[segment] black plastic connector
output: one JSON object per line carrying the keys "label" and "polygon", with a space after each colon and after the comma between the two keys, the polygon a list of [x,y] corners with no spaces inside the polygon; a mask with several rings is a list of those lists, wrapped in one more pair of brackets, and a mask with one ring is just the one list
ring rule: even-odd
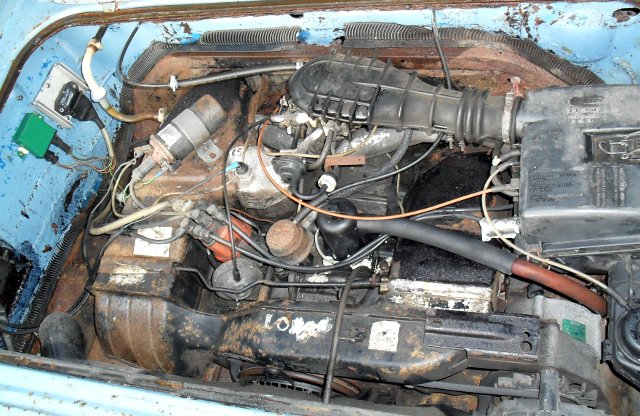
{"label": "black plastic connector", "polygon": [[94,121],[100,130],[105,127],[103,122],[100,119],[90,99],[85,95],[78,85],[73,82],[69,82],[62,88],[55,101],[55,108],[57,112],[64,116],[70,116],[79,121]]}
{"label": "black plastic connector", "polygon": [[51,142],[51,144],[61,150],[66,154],[71,155],[72,153],[72,147],[62,140],[59,136],[55,135]]}
{"label": "black plastic connector", "polygon": [[45,160],[54,165],[58,163],[59,159],[59,158],[55,153],[50,150],[47,150],[45,153],[44,158]]}

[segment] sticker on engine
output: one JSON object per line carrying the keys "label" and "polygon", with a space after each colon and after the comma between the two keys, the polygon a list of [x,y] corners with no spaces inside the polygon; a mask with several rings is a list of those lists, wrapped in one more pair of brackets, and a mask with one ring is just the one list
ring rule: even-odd
{"label": "sticker on engine", "polygon": [[400,323],[396,321],[379,321],[373,323],[371,327],[368,349],[380,351],[395,352],[397,351]]}
{"label": "sticker on engine", "polygon": [[562,331],[570,336],[574,339],[581,342],[586,343],[586,326],[582,323],[566,319],[562,319]]}
{"label": "sticker on engine", "polygon": [[[135,255],[151,257],[169,258],[170,243],[161,244],[151,243],[138,238],[136,238],[134,243],[133,254]],[[155,227],[151,228],[143,229],[136,231],[143,236],[155,240],[161,240],[170,238],[172,236],[173,228],[171,227]]]}

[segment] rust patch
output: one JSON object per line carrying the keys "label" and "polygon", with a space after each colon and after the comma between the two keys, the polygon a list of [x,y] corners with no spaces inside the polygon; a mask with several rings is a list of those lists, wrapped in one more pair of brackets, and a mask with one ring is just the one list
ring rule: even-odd
{"label": "rust patch", "polygon": [[337,157],[333,157],[327,158],[324,164],[325,171],[335,166],[363,166],[366,162],[366,155],[349,155],[347,156]]}
{"label": "rust patch", "polygon": [[431,394],[424,396],[420,402],[420,405],[427,406],[431,406],[444,405],[449,406],[464,412],[472,412],[477,409],[478,401],[477,396],[467,395],[451,395],[440,393],[431,393]]}
{"label": "rust patch", "polygon": [[250,357],[255,355],[249,344],[255,345],[261,341],[261,334],[266,331],[263,326],[255,320],[248,320],[245,322],[232,322],[225,332],[222,341],[218,347],[218,351],[221,353],[231,353],[243,355],[247,357]]}
{"label": "rust patch", "polygon": [[185,34],[192,34],[192,31],[190,26],[189,23],[185,22],[181,22],[180,25],[182,28]]}

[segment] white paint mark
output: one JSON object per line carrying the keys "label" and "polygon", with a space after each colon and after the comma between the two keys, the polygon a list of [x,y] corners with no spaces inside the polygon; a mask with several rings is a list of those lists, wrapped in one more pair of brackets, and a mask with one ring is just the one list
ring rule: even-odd
{"label": "white paint mark", "polygon": [[396,321],[379,321],[373,323],[371,329],[368,349],[373,350],[395,352],[397,351],[398,340],[399,336],[400,323]]}
{"label": "white paint mark", "polygon": [[280,317],[275,321],[275,325],[277,329],[283,332],[287,331],[290,327],[290,320],[286,317]]}
{"label": "white paint mark", "polygon": [[[133,254],[143,256],[152,257],[169,258],[170,243],[164,244],[160,244],[150,243],[137,238],[136,237],[134,244]],[[154,227],[145,229],[138,230],[138,233],[145,237],[156,240],[162,240],[172,237],[173,227]]]}
{"label": "white paint mark", "polygon": [[325,275],[315,274],[314,275],[308,276],[306,280],[309,282],[316,283],[322,283],[327,282],[329,281],[328,276]]}
{"label": "white paint mark", "polygon": [[265,319],[264,326],[266,329],[270,329],[271,327],[271,321],[273,317],[273,315],[271,314],[266,314]]}
{"label": "white paint mark", "polygon": [[311,339],[330,332],[333,327],[330,318],[325,318],[317,322],[313,321],[307,321],[305,322],[303,318],[298,317],[293,320],[289,333],[296,336],[296,341],[301,342],[305,342]]}
{"label": "white paint mark", "polygon": [[140,267],[136,265],[121,264],[116,266],[112,272],[112,273],[117,274],[145,274],[149,271],[147,269]]}

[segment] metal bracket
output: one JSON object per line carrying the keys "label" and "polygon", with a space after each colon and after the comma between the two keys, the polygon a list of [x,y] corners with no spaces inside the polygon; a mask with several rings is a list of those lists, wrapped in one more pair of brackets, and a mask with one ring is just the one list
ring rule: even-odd
{"label": "metal bracket", "polygon": [[501,130],[501,138],[504,143],[510,143],[510,132],[512,113],[515,102],[516,95],[512,90],[506,94],[505,99],[505,103],[502,121]]}
{"label": "metal bracket", "polygon": [[118,0],[97,0],[98,3],[103,7],[103,11],[106,13],[113,13],[116,9],[118,6]]}
{"label": "metal bracket", "polygon": [[209,139],[196,149],[196,153],[204,162],[208,164],[212,164],[223,155],[223,151],[210,139]]}
{"label": "metal bracket", "polygon": [[72,128],[72,120],[71,116],[62,116],[55,108],[55,102],[58,95],[67,82],[74,82],[80,89],[83,93],[88,90],[88,87],[81,77],[76,74],[62,63],[55,63],[52,67],[47,77],[33,102],[33,106],[39,111],[50,118],[60,126],[64,128]]}

